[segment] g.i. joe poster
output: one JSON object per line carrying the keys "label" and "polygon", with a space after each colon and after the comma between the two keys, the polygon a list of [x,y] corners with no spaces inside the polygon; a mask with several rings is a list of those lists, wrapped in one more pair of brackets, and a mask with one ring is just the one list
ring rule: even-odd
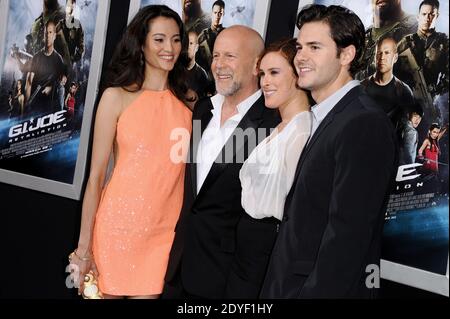
{"label": "g.i. joe poster", "polygon": [[366,50],[363,59],[365,68],[356,75],[368,93],[383,109],[391,120],[396,131],[399,147],[399,164],[394,188],[391,193],[385,217],[384,236],[382,250],[381,277],[448,296],[449,291],[448,272],[449,228],[448,165],[449,81],[448,48],[449,1],[425,0],[380,0],[304,1],[300,0],[299,9],[309,3],[328,5],[343,5],[358,14],[366,28]]}
{"label": "g.i. joe poster", "polygon": [[2,42],[0,84],[0,181],[74,198],[79,198],[79,188],[84,171],[85,156],[89,133],[90,120],[98,81],[99,58],[94,56],[94,51],[101,49],[106,25],[108,1],[86,0],[18,0],[14,1],[2,1]]}
{"label": "g.i. joe poster", "polygon": [[228,27],[236,24],[250,26],[260,33],[263,39],[265,35],[268,16],[270,5],[270,0],[158,0],[131,0],[130,4],[129,21],[132,19],[137,11],[144,6],[157,4],[166,5],[178,13],[184,23],[189,39],[189,43],[188,56],[189,60],[187,80],[188,87],[195,93],[188,105],[192,108],[197,100],[206,96],[210,96],[215,94],[215,89],[213,76],[211,72],[211,66],[214,44],[219,33]]}

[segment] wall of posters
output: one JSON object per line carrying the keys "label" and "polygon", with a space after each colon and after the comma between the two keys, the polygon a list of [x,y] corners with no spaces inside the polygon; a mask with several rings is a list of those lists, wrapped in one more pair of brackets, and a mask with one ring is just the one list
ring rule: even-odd
{"label": "wall of posters", "polygon": [[[310,3],[343,5],[351,9],[360,16],[366,28],[366,52],[364,58],[365,69],[356,76],[393,121],[399,144],[399,165],[394,188],[391,193],[385,219],[382,253],[381,277],[395,281],[448,296],[449,292],[448,254],[449,246],[449,202],[448,191],[449,181],[448,130],[449,114],[448,79],[449,75],[448,48],[449,1],[440,1],[439,6],[426,4],[419,9],[421,0],[393,1],[357,0],[299,1],[299,11],[305,5]],[[374,74],[389,75],[391,71],[395,77],[383,88],[373,84]],[[383,51],[387,48],[392,52],[392,58],[383,60],[377,50]],[[394,16],[398,17],[394,23],[387,23]],[[389,91],[391,83],[393,89]]]}
{"label": "wall of posters", "polygon": [[109,7],[109,1],[38,0],[19,0],[15,1],[2,1],[1,20],[3,24],[1,41],[2,45],[0,71],[0,181],[76,199],[79,198],[84,171],[91,120],[99,78]]}

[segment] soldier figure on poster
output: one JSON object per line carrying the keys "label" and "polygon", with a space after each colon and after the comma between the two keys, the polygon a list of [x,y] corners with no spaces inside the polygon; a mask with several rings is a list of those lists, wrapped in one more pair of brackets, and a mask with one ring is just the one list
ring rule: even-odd
{"label": "soldier figure on poster", "polygon": [[423,0],[419,7],[418,19],[419,23],[416,32],[405,36],[398,45],[399,59],[400,57],[398,74],[402,78],[413,88],[416,98],[420,100],[431,122],[441,120],[441,115],[438,108],[434,102],[435,97],[448,92],[448,87],[449,83],[448,54],[449,47],[447,34],[435,31],[435,24],[439,14],[439,2],[436,0]]}
{"label": "soldier figure on poster", "polygon": [[211,18],[202,9],[202,5],[201,0],[182,0],[183,20],[187,31],[192,30],[196,31],[199,34],[204,29],[209,27],[211,23]]}
{"label": "soldier figure on poster", "polygon": [[413,93],[408,85],[393,75],[394,66],[398,59],[397,44],[395,40],[389,36],[381,37],[377,44],[375,57],[376,65],[376,69],[375,73],[361,82],[365,89],[368,95],[378,102],[391,120],[395,129],[399,130],[406,120],[406,115],[413,106],[414,102]]}
{"label": "soldier figure on poster", "polygon": [[49,113],[62,108],[60,101],[57,97],[64,89],[64,85],[67,79],[67,66],[65,65],[61,56],[54,48],[54,44],[56,36],[56,23],[52,20],[48,20],[45,26],[45,30],[44,37],[45,47],[35,54],[31,62],[30,70],[27,75],[25,90],[27,103],[27,111],[31,114],[36,112],[40,114],[45,113]]}
{"label": "soldier figure on poster", "polygon": [[390,36],[397,42],[401,40],[403,36],[413,32],[417,29],[417,22],[414,15],[408,14],[403,11],[400,0],[371,0],[373,19],[373,23],[366,31],[366,50],[362,60],[366,68],[357,74],[357,78],[362,80],[375,72],[375,64],[374,60],[376,45],[381,37]]}
{"label": "soldier figure on poster", "polygon": [[[75,169],[86,95],[87,83],[98,5],[97,1],[57,0],[21,0],[9,2],[8,8],[6,40],[6,52],[2,52],[4,59],[1,71],[0,112],[0,168],[12,171],[71,183]],[[51,170],[42,169],[48,164],[59,169]],[[58,124],[50,119],[58,117]],[[28,128],[19,131],[18,127]],[[9,94],[4,94],[6,87]],[[14,138],[10,138],[13,131]]]}
{"label": "soldier figure on poster", "polygon": [[214,46],[215,41],[218,35],[224,28],[222,24],[222,19],[224,15],[225,6],[225,2],[222,0],[218,0],[213,3],[211,15],[211,26],[203,30],[200,34],[198,39],[199,45],[199,53],[200,57],[199,62],[205,69],[210,71],[210,67],[212,60],[212,54]]}

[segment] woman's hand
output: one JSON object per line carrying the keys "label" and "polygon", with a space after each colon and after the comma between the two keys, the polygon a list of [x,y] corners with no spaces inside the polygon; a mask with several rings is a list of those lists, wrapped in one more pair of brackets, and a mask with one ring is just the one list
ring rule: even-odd
{"label": "woman's hand", "polygon": [[87,252],[88,253],[81,253],[76,250],[70,255],[70,263],[73,267],[74,271],[73,276],[75,287],[78,287],[78,295],[82,295],[81,294],[84,288],[84,281],[85,275],[92,271],[97,278],[98,276],[98,271],[92,254]]}

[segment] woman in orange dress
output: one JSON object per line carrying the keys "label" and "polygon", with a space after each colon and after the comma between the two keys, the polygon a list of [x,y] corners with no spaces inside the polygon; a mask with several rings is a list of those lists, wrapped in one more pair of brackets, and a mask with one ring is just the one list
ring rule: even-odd
{"label": "woman in orange dress", "polygon": [[[107,87],[101,98],[96,116],[91,169],[83,202],[81,226],[79,241],[71,262],[79,268],[81,278],[91,270],[98,276],[99,287],[105,298],[157,298],[162,291],[169,253],[174,235],[174,230],[182,204],[185,160],[191,127],[191,112],[183,102],[187,92],[184,83],[184,58],[187,46],[183,24],[177,13],[165,6],[147,6],[140,10],[129,26],[112,59]],[[110,151],[113,151],[115,163],[111,177],[104,187]],[[174,136],[180,136],[180,129],[185,138],[173,140]]]}

